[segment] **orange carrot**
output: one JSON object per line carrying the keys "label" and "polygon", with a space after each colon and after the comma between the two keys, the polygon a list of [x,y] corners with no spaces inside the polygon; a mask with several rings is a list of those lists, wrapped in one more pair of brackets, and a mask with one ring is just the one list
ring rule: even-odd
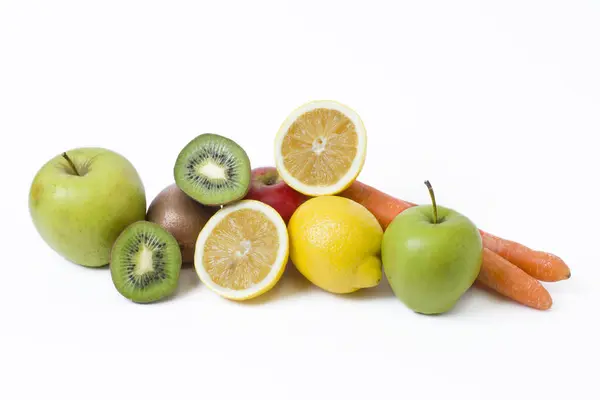
{"label": "orange carrot", "polygon": [[523,270],[531,276],[541,281],[554,282],[570,278],[571,274],[570,270],[566,263],[560,258],[554,254],[533,250],[519,243],[501,238],[480,230],[484,247],[485,247],[503,257]]}
{"label": "orange carrot", "polygon": [[499,255],[484,247],[483,252],[483,262],[476,282],[484,285],[497,292],[524,305],[540,310],[548,310],[552,305],[552,299],[549,293],[538,280],[532,277],[516,266]]}
{"label": "orange carrot", "polygon": [[416,205],[412,203],[393,197],[366,184],[354,180],[351,186],[338,195],[355,201],[359,203],[369,210],[377,219],[384,230],[386,229],[396,216],[405,210]]}
{"label": "orange carrot", "polygon": [[[519,243],[500,238],[480,230],[484,246],[500,255],[533,277],[543,281],[556,281],[567,279],[571,276],[570,270],[563,260],[552,254],[533,250]],[[416,204],[396,198],[356,180],[351,186],[339,195],[353,200],[361,204],[374,214],[384,230],[398,214]]]}

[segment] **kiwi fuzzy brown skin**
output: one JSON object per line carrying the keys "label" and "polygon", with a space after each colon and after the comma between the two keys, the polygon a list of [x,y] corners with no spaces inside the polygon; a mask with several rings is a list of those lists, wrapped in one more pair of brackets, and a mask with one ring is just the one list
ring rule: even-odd
{"label": "kiwi fuzzy brown skin", "polygon": [[206,206],[199,203],[185,194],[174,182],[163,189],[152,201],[148,209],[146,216],[146,220],[156,223],[161,226],[173,235],[179,244],[182,255],[183,267],[188,268],[193,263],[196,241],[200,232],[210,217],[220,209],[220,207]]}

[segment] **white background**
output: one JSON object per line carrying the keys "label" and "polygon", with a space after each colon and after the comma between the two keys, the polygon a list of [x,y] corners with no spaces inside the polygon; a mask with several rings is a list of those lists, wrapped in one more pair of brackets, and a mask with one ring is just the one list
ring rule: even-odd
{"label": "white background", "polygon": [[[598,399],[599,297],[597,138],[600,131],[600,2],[594,1],[199,1],[0,1],[0,132],[2,139],[2,264],[0,366],[0,398],[110,399],[333,398]],[[378,288],[340,297],[319,290],[291,269],[273,291],[247,304],[223,300],[202,286],[192,270],[184,271],[178,293],[168,302],[142,306],[127,301],[114,290],[107,269],[93,270],[69,264],[40,241],[26,210],[29,185],[37,169],[54,155],[77,146],[102,146],[122,153],[136,166],[146,185],[148,201],[172,180],[172,166],[180,148],[198,133],[217,132],[237,140],[249,153],[253,166],[273,165],[272,140],[285,115],[304,102],[325,98],[347,103],[361,115],[369,132],[368,157],[359,179],[396,196],[416,203],[429,201],[423,179],[432,180],[439,202],[471,217],[484,230],[563,257],[573,270],[571,280],[546,285],[555,300],[551,311],[538,312],[473,288],[451,313],[436,318],[415,315],[394,298],[385,280]]]}

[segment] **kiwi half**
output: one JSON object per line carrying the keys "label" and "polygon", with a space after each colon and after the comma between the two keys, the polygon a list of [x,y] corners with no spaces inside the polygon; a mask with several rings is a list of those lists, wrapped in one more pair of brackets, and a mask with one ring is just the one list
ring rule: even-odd
{"label": "kiwi half", "polygon": [[198,136],[191,141],[182,149],[177,158],[174,168],[174,176],[177,186],[190,197],[202,204],[211,206],[224,205],[242,199],[248,192],[251,179],[251,167],[249,157],[243,148],[231,139],[217,134],[206,133]]}
{"label": "kiwi half", "polygon": [[172,294],[177,288],[182,262],[181,250],[174,236],[157,224],[147,221],[138,221],[128,226],[119,236],[113,246],[111,253],[110,270],[113,283],[119,293],[128,299],[138,303],[149,303],[163,299]]}

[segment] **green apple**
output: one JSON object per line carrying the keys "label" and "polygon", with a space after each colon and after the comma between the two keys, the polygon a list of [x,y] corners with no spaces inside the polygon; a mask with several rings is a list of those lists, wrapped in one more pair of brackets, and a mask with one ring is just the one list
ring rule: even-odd
{"label": "green apple", "polygon": [[454,210],[436,205],[433,190],[430,184],[426,181],[432,201],[432,205],[421,205],[410,208],[397,215],[384,233],[382,244],[382,260],[385,274],[396,297],[412,310],[422,314],[441,314],[451,310],[462,296],[472,285],[480,272],[483,252],[482,240],[479,231],[470,219]]}
{"label": "green apple", "polygon": [[31,185],[29,195],[29,212],[36,229],[45,242],[56,252],[73,263],[89,267],[98,267],[107,265],[110,260],[110,251],[114,242],[120,233],[131,223],[145,218],[146,208],[145,188],[135,168],[125,157],[108,149],[85,147],[71,150],[56,156],[43,165],[36,174]]}

